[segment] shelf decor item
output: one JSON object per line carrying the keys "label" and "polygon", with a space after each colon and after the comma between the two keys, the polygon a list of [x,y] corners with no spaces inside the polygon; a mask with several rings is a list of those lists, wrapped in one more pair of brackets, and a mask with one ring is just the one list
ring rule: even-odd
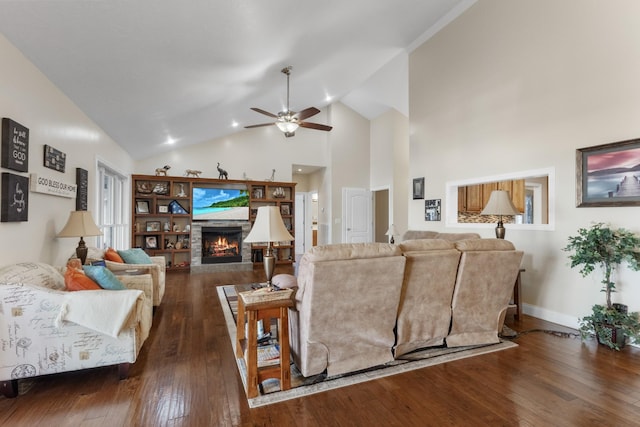
{"label": "shelf decor item", "polygon": [[623,228],[613,229],[602,223],[597,223],[588,228],[579,228],[577,236],[569,236],[569,242],[563,250],[570,252],[571,268],[580,266],[580,274],[585,278],[597,268],[602,270],[603,278],[602,283],[606,301],[606,306],[597,304],[592,307],[592,313],[579,320],[582,339],[595,335],[600,343],[618,351],[625,344],[626,338],[631,338],[633,342],[640,342],[640,316],[638,312],[628,312],[626,306],[612,303],[611,294],[616,290],[616,284],[613,280],[615,270],[625,263],[631,270],[640,271],[640,237]]}
{"label": "shelf decor item", "polygon": [[148,249],[158,249],[157,236],[146,236],[145,239],[145,248]]}
{"label": "shelf decor item", "polygon": [[168,208],[169,206],[169,212],[173,214],[187,214],[189,213],[178,201],[174,200],[169,203]]}
{"label": "shelf decor item", "polygon": [[139,214],[148,214],[149,212],[149,202],[145,200],[139,200],[141,201],[136,201],[136,213]]}
{"label": "shelf decor item", "polygon": [[156,232],[160,231],[161,226],[161,222],[159,221],[147,221],[146,224],[146,231],[149,232]]}
{"label": "shelf decor item", "polygon": [[272,245],[274,242],[295,240],[288,231],[285,226],[279,210],[277,206],[259,206],[256,220],[251,230],[244,241],[251,243],[266,242],[267,246],[266,252],[263,258],[264,267],[267,281],[267,286],[271,287],[271,280],[273,276],[275,261]]}
{"label": "shelf decor item", "polygon": [[286,194],[284,188],[282,187],[277,187],[273,192],[273,197],[276,198],[285,198]]}
{"label": "shelf decor item", "polygon": [[82,264],[85,265],[88,249],[82,237],[89,236],[102,236],[103,232],[98,227],[95,223],[90,212],[88,211],[71,211],[67,222],[63,229],[58,233],[57,237],[79,237],[80,239],[78,246],[76,249],[76,256],[80,259]]}

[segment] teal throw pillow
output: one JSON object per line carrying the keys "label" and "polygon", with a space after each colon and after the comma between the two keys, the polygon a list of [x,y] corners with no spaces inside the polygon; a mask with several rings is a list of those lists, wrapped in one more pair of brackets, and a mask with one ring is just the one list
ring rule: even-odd
{"label": "teal throw pillow", "polygon": [[138,248],[134,248],[126,250],[118,250],[118,254],[119,254],[126,264],[151,264],[153,263],[151,259],[142,249]]}
{"label": "teal throw pillow", "polygon": [[111,290],[123,290],[127,289],[117,277],[109,270],[105,267],[101,266],[97,266],[85,265],[83,269],[86,275],[98,284],[101,288]]}

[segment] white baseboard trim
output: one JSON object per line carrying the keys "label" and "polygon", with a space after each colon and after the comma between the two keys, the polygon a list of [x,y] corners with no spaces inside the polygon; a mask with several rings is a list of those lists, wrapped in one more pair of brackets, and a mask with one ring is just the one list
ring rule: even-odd
{"label": "white baseboard trim", "polygon": [[[565,314],[559,313],[536,306],[526,304],[522,304],[522,312],[528,315],[569,328],[578,329],[579,326],[578,319]],[[640,348],[640,344],[629,343],[628,345],[638,348]]]}
{"label": "white baseboard trim", "polygon": [[576,329],[578,328],[578,318],[546,309],[537,306],[526,304],[522,304],[522,313],[547,321],[571,328]]}

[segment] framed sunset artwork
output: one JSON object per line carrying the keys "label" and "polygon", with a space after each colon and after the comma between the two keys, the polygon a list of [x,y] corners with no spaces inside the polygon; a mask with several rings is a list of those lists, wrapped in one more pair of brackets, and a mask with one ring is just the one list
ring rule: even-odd
{"label": "framed sunset artwork", "polygon": [[576,150],[576,207],[629,206],[640,206],[640,139],[624,141],[583,148]]}

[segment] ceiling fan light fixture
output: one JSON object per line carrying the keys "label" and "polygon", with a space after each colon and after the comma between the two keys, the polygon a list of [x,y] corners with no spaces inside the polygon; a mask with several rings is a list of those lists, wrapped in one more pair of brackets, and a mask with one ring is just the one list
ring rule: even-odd
{"label": "ceiling fan light fixture", "polygon": [[298,129],[299,125],[298,123],[289,121],[278,121],[277,120],[276,125],[282,132],[287,133],[292,133],[296,131]]}

